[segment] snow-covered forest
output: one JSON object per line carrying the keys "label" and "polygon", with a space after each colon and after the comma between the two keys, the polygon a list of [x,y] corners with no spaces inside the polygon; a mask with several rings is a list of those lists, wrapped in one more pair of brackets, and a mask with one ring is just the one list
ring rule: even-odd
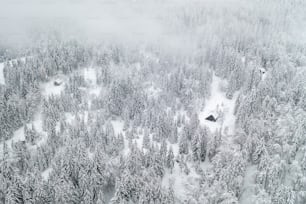
{"label": "snow-covered forest", "polygon": [[0,204],[215,204],[306,204],[306,1],[302,0],[93,0],[86,1],[54,0],[0,1]]}

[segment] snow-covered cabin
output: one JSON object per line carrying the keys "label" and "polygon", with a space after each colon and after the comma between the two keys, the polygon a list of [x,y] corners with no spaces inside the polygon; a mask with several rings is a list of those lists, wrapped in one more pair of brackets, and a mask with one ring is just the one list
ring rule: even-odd
{"label": "snow-covered cabin", "polygon": [[218,121],[217,120],[217,118],[215,116],[211,115],[210,115],[204,119],[214,122]]}
{"label": "snow-covered cabin", "polygon": [[261,74],[265,74],[266,73],[266,69],[262,67],[260,68],[259,69],[259,70]]}
{"label": "snow-covered cabin", "polygon": [[62,83],[62,81],[60,80],[55,80],[54,82],[54,86],[60,86]]}

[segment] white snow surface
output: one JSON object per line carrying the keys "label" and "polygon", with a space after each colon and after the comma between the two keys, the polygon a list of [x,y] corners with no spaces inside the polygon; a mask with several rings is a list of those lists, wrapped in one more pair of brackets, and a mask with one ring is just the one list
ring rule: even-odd
{"label": "white snow surface", "polygon": [[162,90],[160,88],[156,87],[154,83],[149,83],[145,84],[148,86],[145,88],[145,91],[149,98],[157,98],[157,97],[161,92]]}
{"label": "white snow surface", "polygon": [[54,84],[55,80],[59,80],[57,79],[51,79],[50,81],[42,84],[41,87],[42,91],[42,95],[46,97],[49,96],[54,95],[58,95],[64,90],[65,84],[62,80],[61,82],[62,82],[59,86],[55,86]]}
{"label": "white snow surface", "polygon": [[[29,124],[33,124],[37,132],[41,134],[41,138],[37,141],[36,145],[38,146],[44,142],[46,138],[44,137],[46,136],[42,129],[42,123],[41,114],[39,111],[35,116],[32,122],[25,125],[28,125],[28,127],[32,126]],[[20,141],[25,141],[24,128],[24,126],[23,126],[19,128],[19,129],[14,132],[13,137],[6,141],[7,144],[9,148],[11,148],[11,144]]]}
{"label": "white snow surface", "polygon": [[44,181],[47,181],[49,177],[49,176],[53,169],[50,167],[48,168],[44,171],[41,173],[41,175]]}
{"label": "white snow surface", "polygon": [[126,155],[128,154],[129,150],[128,146],[128,142],[125,136],[125,134],[123,130],[124,124],[124,122],[120,120],[116,119],[118,120],[112,120],[111,123],[114,129],[115,136],[116,135],[117,135],[121,133],[124,135],[124,145],[123,154]]}
{"label": "white snow surface", "polygon": [[[35,149],[46,141],[47,137],[47,133],[46,132],[42,130],[42,122],[41,113],[39,110],[34,117],[33,121],[30,121],[32,122],[26,124],[29,128],[33,124],[34,127],[39,134],[40,136],[37,141],[35,145],[33,145],[27,144],[30,150],[34,150]],[[13,133],[13,137],[5,141],[5,142],[7,145],[8,149],[10,149],[12,148],[12,144],[21,141],[25,141],[24,128],[24,126],[22,126]],[[0,155],[2,155],[3,147],[2,143],[0,143]]]}
{"label": "white snow surface", "polygon": [[[235,117],[234,112],[235,102],[238,96],[238,92],[235,93],[232,99],[228,99],[225,94],[221,89],[221,87],[227,86],[227,82],[219,77],[213,75],[213,78],[211,86],[211,96],[205,101],[205,105],[204,110],[199,113],[200,124],[206,126],[211,132],[215,132],[216,130],[221,128],[223,133],[233,134],[235,129]],[[209,115],[214,115],[212,116],[217,117],[217,121],[213,122],[206,120]]]}
{"label": "white snow surface", "polygon": [[84,71],[84,76],[85,80],[89,82],[91,84],[96,84],[97,78],[97,74],[95,69],[91,67],[87,68],[85,68]]}
{"label": "white snow surface", "polygon": [[87,67],[89,68],[85,68],[83,71],[85,81],[90,85],[90,89],[89,87],[88,92],[91,96],[92,95],[98,96],[100,94],[101,90],[101,86],[97,85],[97,73],[96,69],[92,67]]}

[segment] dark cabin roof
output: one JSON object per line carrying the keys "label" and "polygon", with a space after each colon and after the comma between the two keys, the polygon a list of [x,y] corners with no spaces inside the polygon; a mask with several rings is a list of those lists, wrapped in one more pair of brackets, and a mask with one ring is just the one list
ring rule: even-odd
{"label": "dark cabin roof", "polygon": [[206,118],[204,119],[214,122],[216,122],[217,119],[212,115],[211,115]]}
{"label": "dark cabin roof", "polygon": [[61,81],[54,81],[54,86],[59,86],[63,83]]}

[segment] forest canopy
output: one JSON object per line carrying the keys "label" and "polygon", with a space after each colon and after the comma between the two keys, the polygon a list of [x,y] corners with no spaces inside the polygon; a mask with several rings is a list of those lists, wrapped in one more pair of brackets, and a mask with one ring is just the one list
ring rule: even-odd
{"label": "forest canopy", "polygon": [[306,198],[306,2],[299,0],[206,0],[124,1],[120,0],[108,1],[32,0],[25,2],[19,0],[8,2],[0,0],[0,63],[0,204],[31,203],[138,204],[236,204],[305,204]]}

